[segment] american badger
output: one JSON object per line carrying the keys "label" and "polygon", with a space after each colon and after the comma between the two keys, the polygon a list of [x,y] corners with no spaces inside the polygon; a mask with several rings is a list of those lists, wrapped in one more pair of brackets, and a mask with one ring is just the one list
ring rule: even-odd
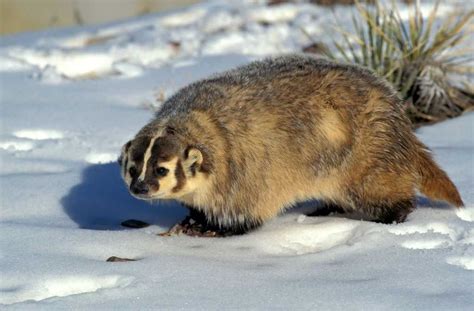
{"label": "american badger", "polygon": [[189,207],[196,217],[208,225],[238,234],[256,227],[298,202],[317,198],[341,211],[362,213],[367,219],[383,223],[402,222],[415,207],[415,194],[417,189],[432,199],[446,201],[458,207],[463,205],[460,195],[447,175],[433,160],[428,149],[414,135],[397,94],[386,82],[363,68],[303,55],[288,55],[254,62],[191,84],[181,89],[163,104],[152,121],[141,129],[135,137],[124,145],[120,159],[122,175],[132,195],[143,200],[175,199]]}

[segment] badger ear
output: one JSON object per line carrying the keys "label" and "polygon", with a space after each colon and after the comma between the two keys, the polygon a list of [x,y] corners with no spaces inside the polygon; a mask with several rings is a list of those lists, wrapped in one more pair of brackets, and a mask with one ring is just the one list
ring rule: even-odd
{"label": "badger ear", "polygon": [[196,169],[200,168],[201,165],[203,161],[203,156],[200,150],[196,148],[192,147],[191,147],[186,150],[185,155],[185,160],[183,161],[184,167],[190,171],[194,175],[196,171]]}

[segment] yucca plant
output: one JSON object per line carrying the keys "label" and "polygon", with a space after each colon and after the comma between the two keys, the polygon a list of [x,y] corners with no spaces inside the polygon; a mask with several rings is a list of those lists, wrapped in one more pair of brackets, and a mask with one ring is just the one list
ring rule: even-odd
{"label": "yucca plant", "polygon": [[474,105],[473,87],[468,85],[464,87],[454,86],[450,78],[451,73],[463,73],[474,74],[473,68],[467,63],[472,60],[472,51],[459,50],[459,43],[469,35],[465,27],[473,16],[473,11],[457,16],[453,16],[440,20],[437,16],[439,1],[437,1],[428,16],[423,16],[420,7],[419,0],[413,5],[408,20],[403,20],[395,1],[392,1],[390,10],[377,1],[372,5],[363,5],[356,0],[356,13],[352,20],[354,32],[349,32],[338,26],[343,38],[343,43],[333,42],[336,53],[332,52],[327,53],[329,57],[356,63],[369,68],[392,83],[406,101],[407,113],[415,124],[438,121],[447,118],[457,116],[467,109],[472,109]]}

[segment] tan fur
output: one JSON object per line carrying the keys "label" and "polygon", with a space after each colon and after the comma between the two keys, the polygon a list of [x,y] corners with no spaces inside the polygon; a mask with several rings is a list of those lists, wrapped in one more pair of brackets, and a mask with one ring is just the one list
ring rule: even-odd
{"label": "tan fur", "polygon": [[[306,56],[292,55],[254,63],[190,85],[181,90],[163,104],[155,119],[137,134],[130,149],[135,156],[140,155],[140,141],[160,133],[155,150],[162,152],[173,149],[175,158],[169,164],[170,175],[157,181],[160,189],[155,193],[149,193],[149,199],[160,193],[161,198],[174,198],[204,213],[208,220],[223,227],[248,226],[258,225],[298,202],[316,198],[336,204],[346,211],[357,211],[371,219],[383,222],[402,221],[414,207],[415,192],[417,188],[433,199],[443,199],[459,207],[462,203],[455,187],[444,172],[438,168],[426,152],[426,148],[411,131],[410,124],[403,111],[401,102],[390,86],[367,70],[354,66],[338,64]],[[175,194],[162,192],[179,183],[183,186]],[[163,162],[158,161],[152,165],[163,166]],[[182,165],[183,173],[176,167]]]}
{"label": "tan fur", "polygon": [[347,142],[350,138],[347,132],[348,132],[345,124],[343,124],[342,119],[339,115],[336,110],[332,109],[324,109],[321,113],[324,117],[319,125],[320,129],[327,139],[330,142],[336,146],[341,145]]}
{"label": "tan fur", "polygon": [[420,191],[432,199],[447,201],[457,207],[462,207],[464,204],[455,186],[444,171],[437,166],[427,151],[421,148],[419,154],[419,165],[421,181],[420,184]]}

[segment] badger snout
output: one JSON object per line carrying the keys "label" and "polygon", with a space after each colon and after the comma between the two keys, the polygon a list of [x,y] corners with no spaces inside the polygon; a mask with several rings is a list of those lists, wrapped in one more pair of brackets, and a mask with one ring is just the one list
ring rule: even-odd
{"label": "badger snout", "polygon": [[146,195],[148,194],[150,189],[148,185],[143,181],[137,180],[137,181],[131,184],[130,186],[130,190],[133,194],[138,195]]}

